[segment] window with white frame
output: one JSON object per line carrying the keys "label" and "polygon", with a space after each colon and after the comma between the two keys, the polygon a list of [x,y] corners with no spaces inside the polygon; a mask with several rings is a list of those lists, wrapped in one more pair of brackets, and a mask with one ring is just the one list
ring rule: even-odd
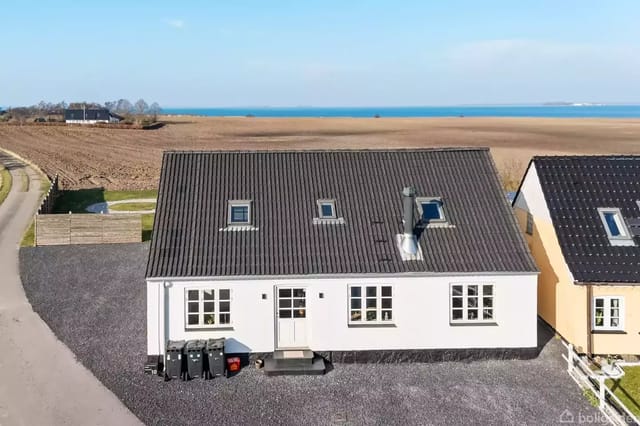
{"label": "window with white frame", "polygon": [[251,200],[230,200],[228,206],[228,225],[251,225]]}
{"label": "window with white frame", "polygon": [[231,291],[228,289],[185,289],[185,314],[186,312],[185,324],[186,328],[205,328],[226,327],[231,324]]}
{"label": "window with white frame", "polygon": [[607,234],[608,239],[612,245],[635,245],[632,236],[629,232],[626,225],[621,212],[619,208],[598,208],[599,215]]}
{"label": "window with white frame", "polygon": [[623,297],[617,296],[598,296],[593,298],[593,330],[624,330],[624,301]]}
{"label": "window with white frame", "polygon": [[335,200],[329,199],[322,199],[317,201],[318,207],[319,219],[336,219]]}
{"label": "window with white frame", "polygon": [[437,197],[418,197],[416,200],[421,219],[421,223],[427,225],[433,223],[445,223],[446,219],[442,199]]}
{"label": "window with white frame", "polygon": [[494,307],[494,288],[493,284],[475,284],[458,283],[450,285],[450,290],[451,299],[450,306],[450,320],[452,323],[483,322],[495,322]]}
{"label": "window with white frame", "polygon": [[392,286],[386,285],[353,285],[349,287],[349,323],[354,324],[381,324],[393,322],[393,290]]}

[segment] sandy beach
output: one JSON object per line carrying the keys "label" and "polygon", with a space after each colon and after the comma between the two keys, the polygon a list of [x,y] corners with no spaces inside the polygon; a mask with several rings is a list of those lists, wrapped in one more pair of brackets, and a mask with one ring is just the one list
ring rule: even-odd
{"label": "sandy beach", "polygon": [[306,149],[428,147],[489,146],[499,169],[511,181],[518,181],[532,155],[591,154],[617,153],[622,154],[640,154],[640,119],[488,118],[251,118],[241,117],[227,118],[209,117],[165,116],[166,125],[156,131],[91,128],[76,126],[0,126],[0,146],[32,160],[50,174],[59,173],[64,188],[81,188],[102,186],[108,189],[151,189],[157,186],[162,152],[166,150],[211,150]]}

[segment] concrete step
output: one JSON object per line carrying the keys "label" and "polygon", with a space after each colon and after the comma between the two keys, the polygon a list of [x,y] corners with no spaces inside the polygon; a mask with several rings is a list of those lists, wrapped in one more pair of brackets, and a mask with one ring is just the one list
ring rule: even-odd
{"label": "concrete step", "polygon": [[314,356],[313,352],[309,351],[313,357],[309,358],[308,356],[292,358],[282,358],[284,357],[275,358],[275,353],[272,357],[267,357],[264,361],[264,371],[266,376],[291,375],[323,375],[326,371],[326,366],[323,358],[319,356]]}

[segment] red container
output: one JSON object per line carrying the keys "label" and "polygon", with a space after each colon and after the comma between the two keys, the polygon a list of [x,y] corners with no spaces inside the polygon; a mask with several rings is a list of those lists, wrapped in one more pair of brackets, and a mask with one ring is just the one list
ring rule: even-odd
{"label": "red container", "polygon": [[240,357],[231,357],[227,358],[227,370],[230,372],[235,372],[239,371],[241,366]]}

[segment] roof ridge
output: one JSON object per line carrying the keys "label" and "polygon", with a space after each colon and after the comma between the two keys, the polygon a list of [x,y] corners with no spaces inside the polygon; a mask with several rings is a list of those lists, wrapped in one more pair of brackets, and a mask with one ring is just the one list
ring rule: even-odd
{"label": "roof ridge", "polygon": [[616,159],[625,158],[640,159],[640,154],[594,154],[590,155],[545,155],[533,156],[532,160],[546,160],[579,159]]}
{"label": "roof ridge", "polygon": [[190,154],[203,153],[319,153],[350,152],[461,152],[470,152],[477,151],[484,152],[489,151],[489,147],[419,147],[417,148],[348,148],[324,149],[259,149],[237,150],[165,150],[163,154],[179,154],[186,153]]}

